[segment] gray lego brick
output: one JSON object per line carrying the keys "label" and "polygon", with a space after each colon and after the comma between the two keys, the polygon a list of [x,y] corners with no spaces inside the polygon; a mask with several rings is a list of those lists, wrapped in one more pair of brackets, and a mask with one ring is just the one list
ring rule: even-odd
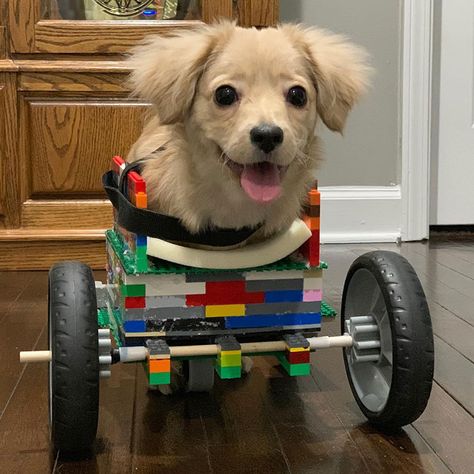
{"label": "gray lego brick", "polygon": [[163,340],[152,340],[150,339],[146,341],[146,345],[149,350],[150,354],[150,356],[162,355],[166,355],[170,354],[170,349],[167,343]]}
{"label": "gray lego brick", "polygon": [[281,279],[277,280],[246,280],[246,291],[267,291],[290,290],[303,290],[304,280],[302,279]]}
{"label": "gray lego brick", "polygon": [[194,306],[196,307],[173,308],[161,308],[153,309],[151,315],[147,319],[155,320],[170,319],[178,319],[205,318],[205,308],[202,306]]}
{"label": "gray lego brick", "polygon": [[284,336],[284,339],[289,348],[308,348],[310,344],[309,343],[309,342],[303,335],[299,334],[288,334]]}
{"label": "gray lego brick", "polygon": [[313,324],[299,325],[287,326],[283,326],[283,330],[313,330],[313,329],[318,331],[321,329],[321,325],[320,323],[318,324]]}
{"label": "gray lego brick", "polygon": [[121,312],[123,321],[130,320],[152,320],[171,319],[178,318],[182,319],[199,318],[205,318],[205,308],[201,306],[185,308],[187,307],[169,308],[134,309],[122,309]]}
{"label": "gray lego brick", "polygon": [[245,313],[246,316],[255,315],[276,314],[295,313],[319,313],[321,308],[321,302],[278,302],[276,303],[246,304]]}
{"label": "gray lego brick", "polygon": [[237,340],[232,336],[221,336],[223,337],[218,337],[216,340],[216,345],[217,343],[220,347],[220,351],[225,351],[240,350],[241,347]]}
{"label": "gray lego brick", "polygon": [[97,281],[95,282],[97,301],[97,307],[100,308],[106,308],[109,296],[107,285]]}
{"label": "gray lego brick", "polygon": [[174,296],[146,296],[146,309],[163,308],[178,308],[186,306],[186,295],[178,295]]}

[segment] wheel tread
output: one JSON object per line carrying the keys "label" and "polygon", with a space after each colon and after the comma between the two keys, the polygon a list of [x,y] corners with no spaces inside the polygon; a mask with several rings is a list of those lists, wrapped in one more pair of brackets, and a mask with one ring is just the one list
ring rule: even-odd
{"label": "wheel tread", "polygon": [[[430,314],[424,291],[413,268],[407,260],[397,253],[385,251],[373,251],[365,254],[356,259],[349,270],[344,287],[341,321],[341,328],[344,333],[344,322],[345,300],[348,286],[352,277],[359,268],[369,269],[375,277],[384,295],[386,303],[390,308],[393,346],[394,346],[392,386],[386,406],[379,414],[368,411],[359,400],[351,380],[345,355],[344,359],[352,390],[359,406],[372,423],[387,429],[397,428],[410,423],[419,417],[426,407],[431,390],[434,368],[434,347]],[[405,301],[404,307],[399,305],[399,301]]]}
{"label": "wheel tread", "polygon": [[90,447],[96,435],[98,416],[98,394],[99,376],[97,322],[95,284],[91,269],[80,262],[60,262],[51,268],[49,274],[49,329],[51,336],[53,359],[51,363],[52,390],[50,394],[52,406],[51,421],[51,435],[56,448],[68,452],[85,450]]}

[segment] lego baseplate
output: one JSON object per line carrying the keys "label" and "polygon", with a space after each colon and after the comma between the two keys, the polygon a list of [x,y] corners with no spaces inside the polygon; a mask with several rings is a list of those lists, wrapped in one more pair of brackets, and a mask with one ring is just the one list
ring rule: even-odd
{"label": "lego baseplate", "polygon": [[[154,258],[148,260],[148,266],[146,271],[139,272],[136,267],[133,255],[124,245],[118,234],[113,230],[106,231],[106,239],[113,249],[116,255],[120,260],[124,270],[128,275],[141,274],[174,274],[215,273],[224,274],[235,270],[216,269],[192,267],[184,265],[172,263],[167,261]],[[238,269],[242,272],[247,271],[272,271],[295,270],[304,270],[308,269],[306,262],[298,261],[291,257],[286,257],[276,262],[258,267]],[[322,262],[316,267],[311,267],[314,269],[327,269],[327,264]]]}

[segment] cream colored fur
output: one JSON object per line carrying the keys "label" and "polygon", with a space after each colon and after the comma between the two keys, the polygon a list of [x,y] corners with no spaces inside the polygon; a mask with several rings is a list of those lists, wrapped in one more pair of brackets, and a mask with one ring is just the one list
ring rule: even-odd
{"label": "cream colored fur", "polygon": [[[228,21],[169,37],[154,37],[135,50],[130,60],[133,70],[131,81],[135,94],[154,103],[153,113],[142,134],[131,150],[127,159],[131,161],[145,157],[156,157],[145,164],[143,174],[147,184],[150,208],[180,218],[185,226],[193,232],[210,227],[238,228],[263,223],[263,234],[268,235],[287,226],[299,215],[305,194],[313,179],[320,154],[318,139],[313,133],[319,116],[331,130],[342,132],[348,112],[366,89],[369,71],[365,50],[351,44],[343,37],[320,29],[289,25],[258,30],[239,28]],[[250,141],[250,129],[262,123],[276,124],[284,130],[284,142],[271,153],[271,160],[282,166],[290,166],[282,179],[282,195],[271,203],[261,204],[252,201],[242,190],[239,180],[224,162],[226,156],[242,165],[264,159],[261,153]],[[214,91],[221,85],[231,85],[239,92],[240,101],[229,107],[218,106],[214,100]],[[285,100],[288,89],[296,85],[305,87],[309,101],[304,108],[296,108]],[[166,151],[155,151],[163,145]]]}

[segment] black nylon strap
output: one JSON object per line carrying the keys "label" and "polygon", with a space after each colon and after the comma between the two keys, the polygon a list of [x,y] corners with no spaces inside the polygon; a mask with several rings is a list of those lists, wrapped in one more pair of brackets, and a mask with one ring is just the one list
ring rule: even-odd
{"label": "black nylon strap", "polygon": [[192,234],[181,224],[180,220],[174,217],[157,213],[147,209],[141,209],[134,206],[119,189],[126,186],[125,171],[137,170],[141,163],[133,162],[122,173],[119,184],[116,179],[116,173],[112,170],[105,173],[102,178],[103,186],[110,200],[117,212],[117,223],[131,232],[170,241],[221,247],[236,245],[248,239],[258,228],[225,229],[217,228],[196,234]]}

